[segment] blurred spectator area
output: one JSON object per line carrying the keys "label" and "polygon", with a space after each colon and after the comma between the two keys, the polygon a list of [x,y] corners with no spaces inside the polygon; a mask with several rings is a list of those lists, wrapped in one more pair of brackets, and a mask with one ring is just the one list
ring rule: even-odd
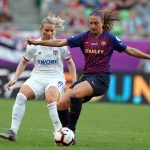
{"label": "blurred spectator area", "polygon": [[119,24],[115,24],[114,28],[112,32],[118,36],[125,38],[129,37],[134,39],[149,38],[150,36],[150,1],[148,0],[95,0],[70,0],[72,1],[66,0],[42,0],[41,5],[39,8],[40,12],[41,19],[45,16],[50,14],[54,14],[59,15],[66,21],[66,29],[65,33],[70,34],[78,33],[84,31],[88,30],[88,26],[87,22],[88,16],[95,8],[99,8],[107,10],[108,9],[114,10],[119,12],[119,15],[122,20],[123,21]]}
{"label": "blurred spectator area", "polygon": [[0,0],[0,23],[11,22],[12,20],[12,13],[11,15],[9,0]]}
{"label": "blurred spectator area", "polygon": [[104,10],[108,10],[109,9],[113,10],[118,11],[120,17],[122,22],[118,24],[115,24],[112,32],[116,35],[123,38],[140,39],[145,39],[150,38],[150,0],[0,0],[0,28],[4,27],[6,30],[5,25],[10,27],[16,32],[16,30],[24,30],[28,31],[39,30],[40,24],[43,18],[48,15],[54,15],[62,17],[65,21],[65,30],[62,34],[66,36],[85,31],[88,29],[88,17],[91,12],[96,8],[100,8]]}

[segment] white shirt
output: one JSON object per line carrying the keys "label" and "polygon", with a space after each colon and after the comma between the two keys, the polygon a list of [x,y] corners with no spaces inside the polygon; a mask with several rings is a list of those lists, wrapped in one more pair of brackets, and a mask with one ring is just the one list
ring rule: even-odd
{"label": "white shirt", "polygon": [[37,79],[41,79],[46,81],[54,78],[58,78],[61,80],[65,80],[63,64],[63,59],[69,59],[71,56],[70,52],[67,46],[59,47],[39,46],[41,45],[36,46],[34,45],[28,45],[26,51],[26,53],[25,58],[29,60],[33,59],[34,65],[34,67],[31,73],[31,76]]}

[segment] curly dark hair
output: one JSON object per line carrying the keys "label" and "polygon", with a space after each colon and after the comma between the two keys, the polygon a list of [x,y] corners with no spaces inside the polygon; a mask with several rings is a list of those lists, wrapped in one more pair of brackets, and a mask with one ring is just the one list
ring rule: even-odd
{"label": "curly dark hair", "polygon": [[111,31],[113,27],[114,22],[121,22],[121,19],[120,19],[117,11],[109,10],[107,10],[103,11],[105,10],[96,9],[88,16],[100,16],[101,18],[104,22],[103,29],[105,31]]}

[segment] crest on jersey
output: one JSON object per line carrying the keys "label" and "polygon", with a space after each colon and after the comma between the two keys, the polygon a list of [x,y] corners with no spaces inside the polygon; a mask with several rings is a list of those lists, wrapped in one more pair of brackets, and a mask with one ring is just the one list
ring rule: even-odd
{"label": "crest on jersey", "polygon": [[104,41],[102,41],[101,44],[102,46],[106,46],[106,42]]}
{"label": "crest on jersey", "polygon": [[64,84],[63,83],[62,81],[58,81],[58,87],[60,87]]}
{"label": "crest on jersey", "polygon": [[58,55],[58,50],[53,50],[53,55],[56,55],[54,56]]}

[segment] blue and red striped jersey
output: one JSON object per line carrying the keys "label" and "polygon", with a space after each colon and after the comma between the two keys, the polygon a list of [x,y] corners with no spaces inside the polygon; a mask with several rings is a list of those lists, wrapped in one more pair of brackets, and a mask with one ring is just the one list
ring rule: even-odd
{"label": "blue and red striped jersey", "polygon": [[81,33],[68,38],[67,41],[68,45],[72,48],[73,47],[80,47],[80,48],[84,55],[85,59],[84,72],[85,74],[94,73],[110,73],[112,72],[110,66],[110,60],[114,50],[115,50],[119,52],[124,52],[127,47],[123,42],[122,40],[121,40],[117,37],[106,31],[101,34],[98,38],[94,38],[91,32],[90,31],[86,31],[88,32]]}

